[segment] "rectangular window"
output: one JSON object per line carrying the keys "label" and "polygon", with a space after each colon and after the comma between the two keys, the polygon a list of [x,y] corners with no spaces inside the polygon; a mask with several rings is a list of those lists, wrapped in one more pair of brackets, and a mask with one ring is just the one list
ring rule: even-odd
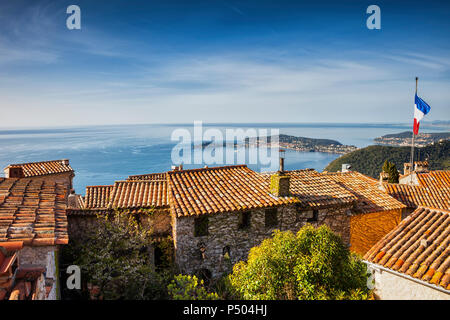
{"label": "rectangular window", "polygon": [[277,209],[275,208],[265,209],[265,227],[267,228],[271,228],[277,226],[278,223],[277,218]]}
{"label": "rectangular window", "polygon": [[249,211],[245,211],[245,212],[240,213],[238,229],[244,230],[249,228],[250,226],[251,213]]}
{"label": "rectangular window", "polygon": [[318,220],[318,210],[313,210],[313,214],[311,218],[307,219],[307,222],[317,222]]}
{"label": "rectangular window", "polygon": [[194,236],[197,237],[204,236],[208,235],[208,216],[205,215],[194,219]]}

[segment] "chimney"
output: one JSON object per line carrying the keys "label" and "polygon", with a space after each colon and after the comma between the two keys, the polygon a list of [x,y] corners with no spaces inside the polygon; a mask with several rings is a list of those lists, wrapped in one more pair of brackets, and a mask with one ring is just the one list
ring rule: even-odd
{"label": "chimney", "polygon": [[386,183],[388,182],[389,174],[386,172],[382,171],[381,173],[380,171],[380,178],[379,183],[381,184]]}
{"label": "chimney", "polygon": [[69,159],[62,159],[61,161],[63,165],[64,165],[68,166],[69,164]]}
{"label": "chimney", "polygon": [[350,164],[342,164],[342,168],[341,172],[348,172],[352,171],[350,169],[352,168]]}
{"label": "chimney", "polygon": [[284,153],[285,151],[281,149],[280,152],[280,166],[279,171],[271,176],[270,187],[270,193],[275,196],[278,197],[285,197],[290,195],[290,176],[286,175],[284,169]]}
{"label": "chimney", "polygon": [[411,164],[409,161],[408,163],[404,163],[404,175],[407,175],[411,173]]}
{"label": "chimney", "polygon": [[285,154],[285,150],[283,149],[279,149],[279,155],[280,153],[279,162],[279,173],[283,173],[284,171],[284,164]]}
{"label": "chimney", "polygon": [[415,167],[414,170],[416,172],[428,172],[428,165],[429,167],[428,161],[416,161],[418,162],[414,162]]}
{"label": "chimney", "polygon": [[13,167],[9,166],[3,170],[6,178],[22,178],[24,177],[23,170],[21,167]]}

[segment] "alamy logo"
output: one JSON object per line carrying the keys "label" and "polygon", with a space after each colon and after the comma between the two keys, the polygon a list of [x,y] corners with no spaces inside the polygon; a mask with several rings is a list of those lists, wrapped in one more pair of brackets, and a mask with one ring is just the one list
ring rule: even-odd
{"label": "alamy logo", "polygon": [[279,129],[262,129],[246,128],[245,130],[241,128],[225,128],[225,135],[221,130],[214,128],[209,128],[203,131],[203,125],[202,121],[194,121],[193,136],[188,129],[177,129],[172,132],[171,141],[178,141],[177,145],[172,149],[171,158],[173,164],[198,164],[196,165],[225,164],[229,165],[236,164],[245,164],[258,165],[265,169],[276,170],[279,159]]}
{"label": "alamy logo", "polygon": [[69,30],[77,29],[81,29],[81,11],[79,6],[75,5],[70,5],[69,7],[68,5],[66,12],[68,14],[72,14],[67,18],[66,22],[66,25]]}
{"label": "alamy logo", "polygon": [[81,271],[79,266],[75,265],[71,265],[67,267],[66,273],[71,275],[67,277],[66,284],[66,285],[69,290],[76,289],[81,289]]}
{"label": "alamy logo", "polygon": [[381,29],[381,10],[379,6],[375,5],[371,5],[367,8],[366,13],[368,14],[372,14],[367,18],[366,25],[369,30],[377,29]]}

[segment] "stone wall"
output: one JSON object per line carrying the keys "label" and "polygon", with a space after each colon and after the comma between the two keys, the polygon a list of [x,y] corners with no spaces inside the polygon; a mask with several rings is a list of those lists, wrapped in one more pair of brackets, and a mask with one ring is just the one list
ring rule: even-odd
{"label": "stone wall", "polygon": [[68,229],[69,241],[81,241],[85,240],[88,236],[98,228],[98,219],[96,215],[68,215]]}
{"label": "stone wall", "polygon": [[[208,216],[208,235],[195,237],[194,232],[195,217],[182,217],[173,219],[173,234],[175,250],[175,258],[180,272],[191,274],[196,273],[201,270],[208,270],[213,278],[219,277],[238,261],[247,259],[248,253],[251,248],[259,244],[265,239],[270,237],[274,229],[289,230],[296,232],[308,222],[315,226],[325,224],[342,237],[343,241],[348,244],[350,237],[350,224],[349,207],[333,208],[318,210],[315,221],[310,220],[315,217],[313,210],[303,211],[298,210],[294,204],[277,208],[277,225],[267,229],[265,225],[265,209],[255,209],[250,211],[250,226],[246,229],[239,229],[240,218],[241,212],[221,213]],[[229,251],[229,261],[225,256]]]}
{"label": "stone wall", "polygon": [[172,227],[171,222],[170,211],[166,209],[159,209],[161,210],[156,210],[152,213],[148,215],[143,215],[140,219],[141,224],[151,230],[153,234],[158,235],[170,235]]}
{"label": "stone wall", "polygon": [[[96,213],[91,212],[88,214],[74,214],[68,216],[68,225],[69,241],[74,240],[84,240],[93,232],[98,228],[99,221]],[[171,219],[169,211],[165,209],[157,210],[150,214],[143,214],[139,216],[139,221],[144,226],[151,230],[156,235],[171,235]],[[100,215],[108,213],[105,211],[98,211]]]}
{"label": "stone wall", "polygon": [[27,267],[27,266],[40,267],[45,267],[45,273],[44,275],[45,279],[45,286],[49,286],[51,287],[47,300],[57,300],[57,285],[59,278],[58,271],[56,267],[56,259],[58,259],[58,246],[26,246],[21,250],[19,252],[19,260],[20,266]]}

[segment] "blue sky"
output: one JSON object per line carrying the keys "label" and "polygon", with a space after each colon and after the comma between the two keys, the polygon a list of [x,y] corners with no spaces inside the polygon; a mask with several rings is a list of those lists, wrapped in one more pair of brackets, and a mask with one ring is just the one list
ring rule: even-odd
{"label": "blue sky", "polygon": [[[0,127],[64,126],[101,124],[166,123],[187,123],[197,120],[213,122],[409,122],[413,117],[414,77],[419,76],[419,94],[433,108],[425,120],[450,120],[450,4],[439,1],[313,1],[227,1],[223,0],[185,1],[166,0],[150,1],[83,1],[79,0],[61,1],[0,0]],[[81,9],[81,30],[67,30],[66,25],[66,7],[76,3]],[[381,30],[367,30],[366,25],[366,7],[376,3],[381,9]]]}

